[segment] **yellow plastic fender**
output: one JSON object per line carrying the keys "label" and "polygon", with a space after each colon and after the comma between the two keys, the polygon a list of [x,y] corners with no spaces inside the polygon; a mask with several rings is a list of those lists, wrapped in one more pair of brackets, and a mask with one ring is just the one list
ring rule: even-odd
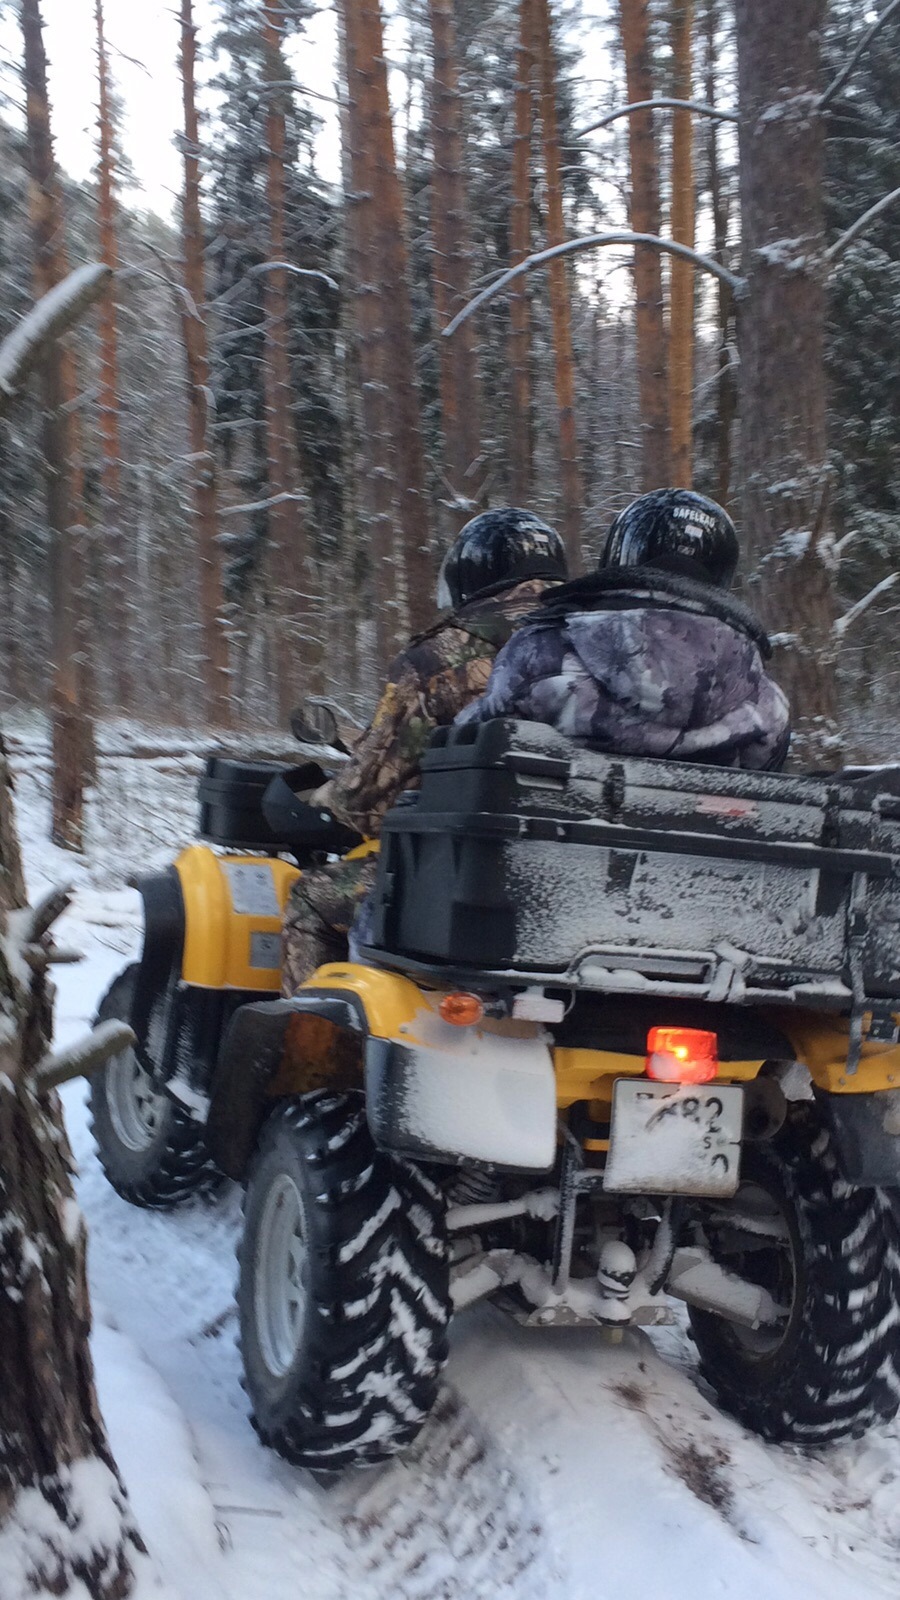
{"label": "yellow plastic fender", "polygon": [[297,866],[277,858],[253,854],[219,855],[205,845],[190,845],[181,852],[174,863],[180,881],[185,913],[185,932],[181,976],[186,983],[203,988],[279,992],[281,978],[281,931],[283,915],[292,884],[300,876]]}

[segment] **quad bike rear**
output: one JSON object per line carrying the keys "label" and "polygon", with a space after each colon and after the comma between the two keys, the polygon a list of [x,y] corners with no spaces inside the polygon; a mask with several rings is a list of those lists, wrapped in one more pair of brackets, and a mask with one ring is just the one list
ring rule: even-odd
{"label": "quad bike rear", "polygon": [[[252,935],[223,855],[213,857],[227,890],[218,922],[209,921],[211,900],[185,901],[185,928],[172,931],[168,982],[207,1021],[152,1081],[197,1129],[209,1169],[247,1184],[238,1294],[246,1385],[260,1435],[288,1458],[320,1470],[385,1459],[415,1436],[435,1399],[452,1312],[487,1294],[525,1325],[590,1324],[614,1340],[629,1326],[672,1320],[674,1302],[686,1305],[703,1372],[729,1411],[767,1438],[814,1445],[857,1433],[895,1413],[900,1395],[896,1197],[900,1168],[900,772],[820,779],[755,773],[586,753],[540,725],[500,722],[438,733],[424,760],[421,790],[385,818],[377,880],[358,959],[322,967],[291,999],[275,998],[276,968],[251,996],[243,968],[223,968],[220,950],[246,952]],[[201,971],[186,958],[202,947],[211,966]],[[271,857],[272,880],[295,869]],[[133,1015],[139,1039],[153,1008]]]}

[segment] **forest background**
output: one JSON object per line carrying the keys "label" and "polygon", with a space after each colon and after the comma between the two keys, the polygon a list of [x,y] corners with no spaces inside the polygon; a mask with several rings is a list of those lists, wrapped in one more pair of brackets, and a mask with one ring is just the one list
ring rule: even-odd
{"label": "forest background", "polygon": [[[642,488],[689,483],[729,506],[744,538],[743,592],[776,635],[776,670],[796,703],[799,761],[818,765],[895,756],[894,705],[900,680],[893,585],[900,562],[900,336],[900,204],[876,209],[900,187],[900,9],[892,5],[856,60],[874,16],[845,0],[801,0],[786,18],[774,0],[629,0],[594,11],[536,0],[401,0],[392,12],[390,73],[378,0],[341,0],[336,84],[323,78],[320,46],[303,56],[312,0],[214,0],[199,31],[188,0],[164,14],[183,83],[183,192],[176,224],[139,209],[119,134],[122,112],[101,0],[94,0],[96,81],[83,83],[85,119],[97,118],[96,181],[76,184],[54,144],[39,0],[4,7],[21,26],[22,61],[8,61],[0,123],[0,339],[70,267],[102,260],[114,274],[94,309],[0,409],[0,710],[40,709],[54,720],[56,837],[78,845],[81,790],[90,777],[93,722],[111,716],[260,737],[309,695],[332,697],[350,716],[365,720],[392,650],[432,619],[434,577],[442,552],[464,521],[487,504],[526,503],[560,526],[576,570],[594,561],[612,515]],[[519,276],[445,338],[446,327],[476,293],[534,252],[587,237],[599,242]],[[317,171],[316,138],[323,117],[340,124],[340,177]],[[628,230],[660,241],[633,248]]]}

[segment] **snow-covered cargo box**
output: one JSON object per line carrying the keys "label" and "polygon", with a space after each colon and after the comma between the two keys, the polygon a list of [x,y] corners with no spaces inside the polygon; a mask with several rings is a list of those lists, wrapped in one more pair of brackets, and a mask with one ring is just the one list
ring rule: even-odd
{"label": "snow-covered cargo box", "polygon": [[369,950],[384,957],[615,992],[639,990],[738,1002],[787,1000],[842,1011],[868,996],[884,1002],[900,998],[900,766],[864,773],[811,776],[766,773],[589,752],[540,724],[502,720],[437,732],[423,760],[421,790],[385,817]]}

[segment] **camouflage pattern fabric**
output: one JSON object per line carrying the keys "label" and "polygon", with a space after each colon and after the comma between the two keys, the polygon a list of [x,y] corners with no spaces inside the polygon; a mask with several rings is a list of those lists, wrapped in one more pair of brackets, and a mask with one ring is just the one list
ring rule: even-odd
{"label": "camouflage pattern fabric", "polygon": [[372,722],[357,743],[348,764],[313,796],[313,803],[326,805],[338,819],[368,837],[377,837],[382,817],[404,790],[417,786],[420,761],[434,728],[451,724],[458,712],[485,691],[494,657],[521,619],[531,612],[548,586],[543,579],[530,579],[496,596],[471,602],[416,639],[394,661]]}
{"label": "camouflage pattern fabric", "polygon": [[[420,760],[434,728],[451,724],[458,712],[486,690],[493,659],[521,619],[531,612],[548,586],[544,580],[532,579],[493,597],[474,601],[414,640],[395,660],[372,722],[356,744],[352,757],[337,775],[313,794],[312,802],[329,808],[339,820],[368,837],[378,837],[382,817],[404,790],[418,786]],[[283,927],[283,993],[290,996],[323,962],[347,960],[349,927],[375,878],[376,857],[327,864],[301,875],[292,889]]]}
{"label": "camouflage pattern fabric", "polygon": [[497,657],[485,695],[456,719],[462,723],[504,716],[546,722],[567,736],[601,750],[753,768],[777,767],[784,761],[789,739],[789,710],[784,694],[765,672],[760,651],[768,643],[744,607],[720,594],[709,600],[719,614],[708,614],[702,604],[704,586],[671,580],[664,574],[642,589],[633,572],[631,594],[618,583],[614,596],[605,596],[596,578],[581,580],[548,597],[549,604],[520,629]]}
{"label": "camouflage pattern fabric", "polygon": [[375,881],[377,856],[331,862],[303,872],[293,886],[283,925],[282,993],[290,997],[322,964],[347,960],[349,930],[359,908]]}

